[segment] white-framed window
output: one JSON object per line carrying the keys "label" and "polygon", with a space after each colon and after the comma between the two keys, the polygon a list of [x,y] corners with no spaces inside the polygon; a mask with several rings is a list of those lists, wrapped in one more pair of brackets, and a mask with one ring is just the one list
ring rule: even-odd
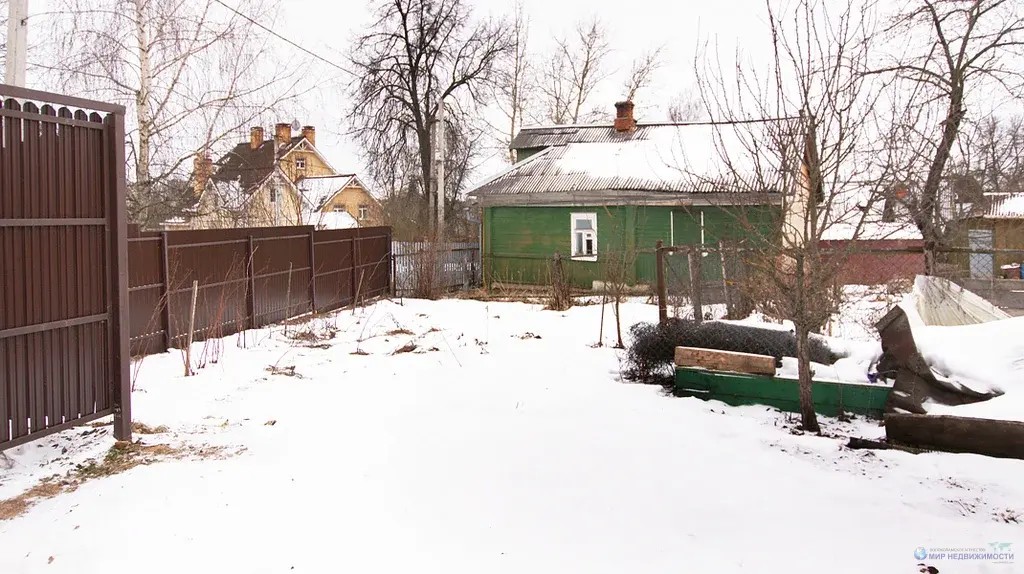
{"label": "white-framed window", "polygon": [[359,205],[358,210],[358,220],[364,220],[368,219],[369,214],[369,210],[368,206],[364,204],[365,205]]}
{"label": "white-framed window", "polygon": [[580,260],[597,261],[597,213],[571,213],[571,232],[572,258]]}
{"label": "white-framed window", "polygon": [[333,212],[337,213],[346,211],[346,209],[344,205],[335,205],[333,208]]}
{"label": "white-framed window", "polygon": [[296,170],[305,170],[306,168],[306,159],[303,157],[297,157],[295,160],[295,166]]}

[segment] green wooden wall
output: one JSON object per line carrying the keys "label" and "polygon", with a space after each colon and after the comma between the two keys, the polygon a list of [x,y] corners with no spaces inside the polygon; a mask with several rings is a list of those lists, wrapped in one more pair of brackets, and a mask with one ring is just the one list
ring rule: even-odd
{"label": "green wooden wall", "polygon": [[[564,258],[568,277],[574,286],[590,288],[594,280],[607,279],[609,265],[619,266],[624,259],[628,263],[627,280],[632,283],[654,283],[656,276],[654,248],[658,240],[675,245],[697,244],[701,242],[701,213],[704,221],[704,244],[711,246],[723,241],[743,239],[756,243],[771,234],[778,211],[777,207],[748,207],[743,210],[731,207],[692,207],[688,208],[633,206],[569,207],[509,207],[484,208],[484,244],[485,272],[489,281],[530,284],[548,284],[550,280],[551,259],[556,252]],[[571,261],[571,213],[597,213],[598,261]],[[702,274],[708,279],[721,278],[720,263],[709,258]],[[646,249],[651,253],[637,253]]]}

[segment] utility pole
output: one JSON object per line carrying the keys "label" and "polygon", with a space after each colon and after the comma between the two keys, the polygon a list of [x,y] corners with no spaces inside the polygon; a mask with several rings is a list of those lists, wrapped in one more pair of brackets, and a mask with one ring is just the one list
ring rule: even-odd
{"label": "utility pole", "polygon": [[9,7],[5,83],[9,85],[20,87],[25,87],[28,11],[28,0],[9,0]]}
{"label": "utility pole", "polygon": [[445,172],[446,143],[445,132],[445,107],[443,98],[438,105],[435,133],[436,141],[434,147],[437,155],[435,164],[436,184],[437,227],[436,232],[438,242],[443,240],[445,221],[444,209],[445,205]]}

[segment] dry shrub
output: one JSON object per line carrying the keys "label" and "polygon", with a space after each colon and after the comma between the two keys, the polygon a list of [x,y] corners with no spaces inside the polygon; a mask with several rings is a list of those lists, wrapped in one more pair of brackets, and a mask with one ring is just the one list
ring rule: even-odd
{"label": "dry shrub", "polygon": [[556,253],[551,263],[550,282],[551,280],[551,294],[546,308],[557,311],[564,311],[572,307],[571,286],[566,276],[563,259]]}
{"label": "dry shrub", "polygon": [[165,425],[160,425],[156,427],[151,427],[142,422],[134,421],[132,423],[132,432],[135,433],[144,435],[161,434],[169,432],[170,429]]}

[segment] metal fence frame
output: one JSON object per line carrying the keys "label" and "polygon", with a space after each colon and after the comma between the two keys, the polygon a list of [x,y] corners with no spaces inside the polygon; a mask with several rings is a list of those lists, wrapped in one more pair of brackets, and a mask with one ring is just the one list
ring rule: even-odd
{"label": "metal fence frame", "polygon": [[230,335],[247,329],[258,328],[310,312],[328,312],[359,301],[391,292],[391,228],[379,227],[318,231],[308,225],[287,227],[156,232],[132,232],[129,241],[129,256],[131,312],[131,349],[133,357],[183,347],[188,334],[187,321],[191,306],[192,281],[199,283],[193,340]]}
{"label": "metal fence frame", "polygon": [[394,294],[398,296],[410,296],[417,292],[417,274],[421,272],[431,263],[429,259],[437,257],[435,273],[438,279],[437,285],[430,284],[440,292],[476,287],[482,284],[482,272],[480,244],[475,242],[449,242],[435,248],[435,244],[430,242],[404,242],[394,241],[392,245],[393,262],[392,267],[394,286]]}
{"label": "metal fence frame", "polygon": [[11,448],[113,413],[115,438],[128,441],[131,435],[130,389],[127,320],[128,283],[125,198],[124,107],[0,84],[0,135],[0,346],[0,450]]}

